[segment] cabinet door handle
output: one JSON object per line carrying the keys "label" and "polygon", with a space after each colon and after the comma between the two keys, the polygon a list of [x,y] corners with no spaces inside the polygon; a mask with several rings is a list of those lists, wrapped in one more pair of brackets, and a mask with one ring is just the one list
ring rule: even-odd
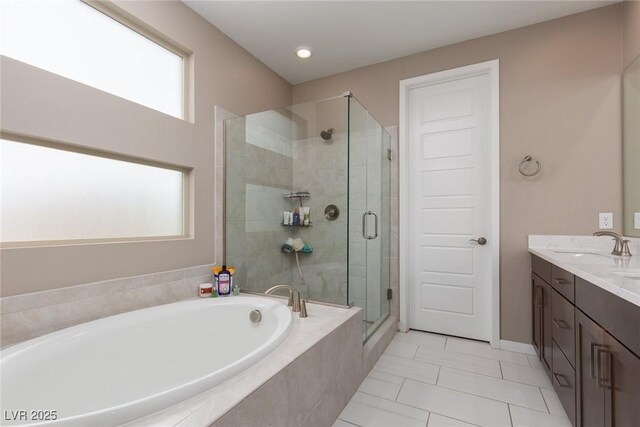
{"label": "cabinet door handle", "polygon": [[601,347],[601,345],[597,343],[592,342],[590,346],[590,364],[591,378],[597,380],[598,376],[599,358],[598,351]]}
{"label": "cabinet door handle", "polygon": [[537,291],[538,306],[543,306],[543,302],[544,292],[543,288],[540,286],[538,286]]}
{"label": "cabinet door handle", "polygon": [[567,280],[562,278],[555,278],[554,276],[553,281],[556,284],[564,285],[569,284],[571,283]]}
{"label": "cabinet door handle", "polygon": [[610,358],[611,352],[607,350],[604,346],[600,346],[596,352],[597,366],[596,378],[598,386],[607,389],[609,389],[611,385],[611,377],[610,373],[611,367]]}
{"label": "cabinet door handle", "polygon": [[553,322],[557,328],[562,329],[570,329],[569,325],[564,320],[558,319],[553,319]]}
{"label": "cabinet door handle", "polygon": [[556,373],[553,373],[553,376],[557,383],[560,387],[568,388],[572,387],[571,386],[569,382],[564,375]]}

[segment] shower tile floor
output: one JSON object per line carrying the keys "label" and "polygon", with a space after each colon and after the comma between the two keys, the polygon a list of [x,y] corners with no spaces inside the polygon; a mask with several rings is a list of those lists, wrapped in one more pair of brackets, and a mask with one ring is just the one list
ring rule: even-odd
{"label": "shower tile floor", "polygon": [[335,422],[333,427],[393,427],[416,426],[429,427],[452,426],[521,427],[572,427],[570,422],[546,374],[537,357],[515,352],[493,349],[486,343],[409,330],[408,334],[398,333]]}

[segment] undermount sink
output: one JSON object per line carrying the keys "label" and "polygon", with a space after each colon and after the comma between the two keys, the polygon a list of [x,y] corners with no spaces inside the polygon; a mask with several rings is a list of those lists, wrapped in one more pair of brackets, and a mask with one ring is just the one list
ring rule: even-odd
{"label": "undermount sink", "polygon": [[600,257],[609,258],[609,256],[599,253],[585,251],[563,250],[554,250],[553,252],[557,254],[561,254],[568,255],[578,258],[578,257],[591,256],[595,256]]}
{"label": "undermount sink", "polygon": [[613,273],[617,275],[628,279],[635,280],[640,280],[640,272],[628,271],[617,271]]}

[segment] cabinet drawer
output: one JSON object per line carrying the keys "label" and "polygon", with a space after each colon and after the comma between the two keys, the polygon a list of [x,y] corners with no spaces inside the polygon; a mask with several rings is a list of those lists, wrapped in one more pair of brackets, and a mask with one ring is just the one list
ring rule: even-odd
{"label": "cabinet drawer", "polygon": [[551,281],[550,283],[553,287],[555,289],[572,303],[574,302],[574,286],[575,276],[571,273],[568,272],[552,264],[551,273]]}
{"label": "cabinet drawer", "polygon": [[575,368],[575,338],[574,315],[574,306],[556,291],[552,290],[552,333],[553,339],[557,345],[564,354],[572,366]]}
{"label": "cabinet drawer", "polygon": [[532,271],[542,279],[548,283],[552,282],[551,281],[551,264],[543,259],[535,255],[531,255]]}
{"label": "cabinet drawer", "polygon": [[554,341],[553,346],[553,365],[552,380],[553,386],[573,426],[575,426],[576,404],[576,382],[575,371],[569,362]]}

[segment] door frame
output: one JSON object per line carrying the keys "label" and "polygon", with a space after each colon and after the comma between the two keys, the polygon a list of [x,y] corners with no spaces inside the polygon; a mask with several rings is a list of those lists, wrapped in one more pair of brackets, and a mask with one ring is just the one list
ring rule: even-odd
{"label": "door frame", "polygon": [[488,74],[491,84],[491,140],[490,144],[491,150],[491,232],[488,238],[491,243],[491,296],[490,300],[491,336],[490,345],[496,348],[500,348],[500,181],[500,124],[499,93],[499,59],[406,79],[399,81],[399,136],[398,140],[399,158],[399,259],[400,314],[399,329],[405,333],[409,328],[411,291],[409,284],[410,266],[409,258],[410,250],[409,203],[408,108],[409,90],[462,78]]}

